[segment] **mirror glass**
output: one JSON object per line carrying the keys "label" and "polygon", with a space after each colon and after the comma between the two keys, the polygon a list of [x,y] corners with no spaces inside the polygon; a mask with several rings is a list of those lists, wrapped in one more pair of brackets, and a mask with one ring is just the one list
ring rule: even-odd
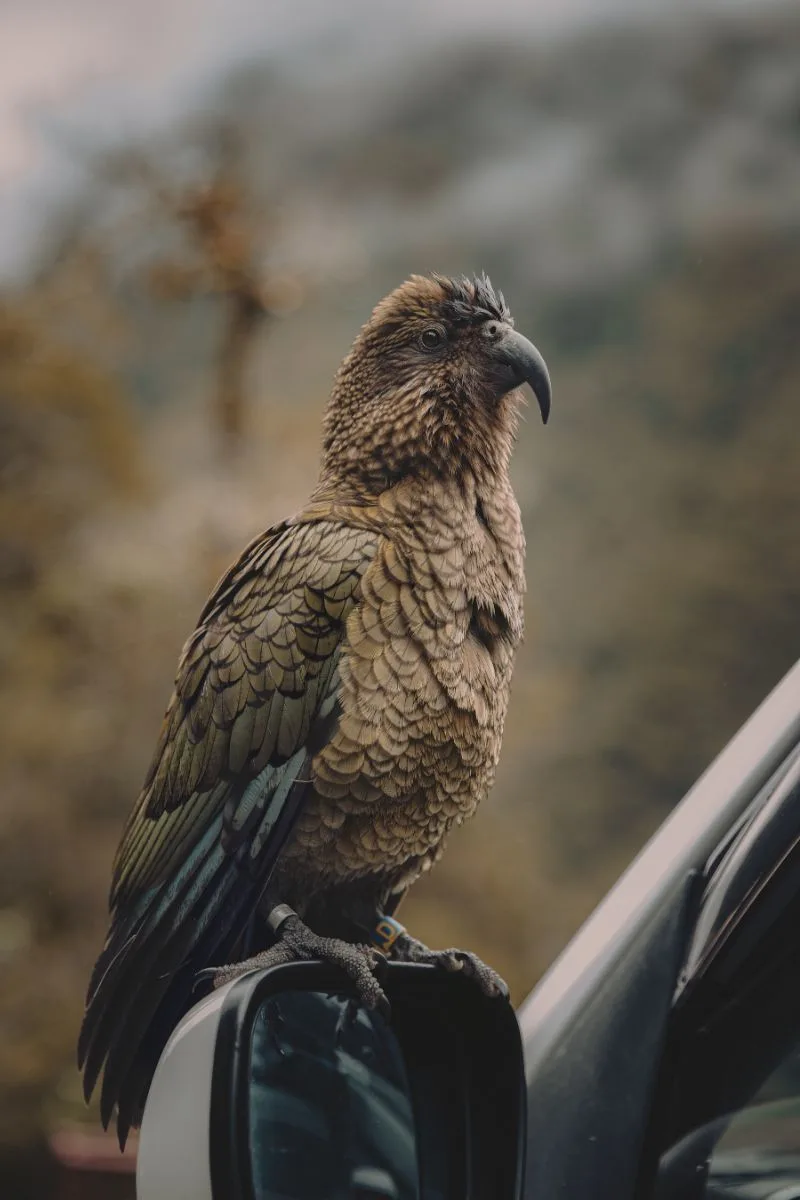
{"label": "mirror glass", "polygon": [[253,1030],[249,1100],[249,1134],[252,1175],[257,1200],[418,1200],[418,1161],[412,1104],[403,1056],[394,1033],[379,1014],[368,1012],[341,995],[289,990],[266,1000],[258,1013]]}

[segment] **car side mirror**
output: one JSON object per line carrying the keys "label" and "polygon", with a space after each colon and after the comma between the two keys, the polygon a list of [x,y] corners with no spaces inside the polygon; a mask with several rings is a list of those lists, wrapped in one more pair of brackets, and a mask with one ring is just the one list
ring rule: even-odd
{"label": "car side mirror", "polygon": [[347,978],[326,964],[302,962],[248,974],[201,1000],[184,1018],[166,1045],[152,1083],[139,1138],[137,1193],[139,1200],[460,1200],[519,1200],[522,1194],[526,1118],[522,1050],[516,1018],[508,1001],[487,999],[471,981],[426,965],[387,963],[384,987],[391,1005],[391,1021],[359,1005]]}

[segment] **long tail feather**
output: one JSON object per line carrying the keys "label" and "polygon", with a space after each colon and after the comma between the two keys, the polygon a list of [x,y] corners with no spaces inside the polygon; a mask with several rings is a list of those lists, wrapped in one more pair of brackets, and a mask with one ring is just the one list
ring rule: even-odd
{"label": "long tail feather", "polygon": [[[112,930],[94,975],[79,1043],[79,1064],[84,1068],[84,1090],[88,1100],[105,1065],[101,1104],[102,1121],[107,1127],[116,1103],[119,1111],[118,1130],[123,1146],[130,1123],[137,1123],[153,1071],[170,1032],[191,1001],[194,978],[198,969],[226,959],[229,947],[240,937],[242,928],[257,899],[258,885],[248,873],[239,871],[220,846],[220,832],[216,821],[198,842],[179,877],[142,900],[134,916]],[[142,1056],[145,1042],[149,1052]]]}

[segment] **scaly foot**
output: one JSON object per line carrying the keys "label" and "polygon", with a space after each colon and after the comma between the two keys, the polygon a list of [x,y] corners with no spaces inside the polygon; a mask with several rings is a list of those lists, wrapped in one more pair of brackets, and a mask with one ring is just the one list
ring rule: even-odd
{"label": "scaly foot", "polygon": [[243,962],[225,965],[200,974],[204,977],[211,977],[215,989],[253,970],[266,968],[290,962],[319,959],[343,969],[352,980],[365,1007],[378,1010],[388,1017],[389,1004],[385,994],[376,977],[376,972],[385,960],[379,952],[370,946],[350,943],[340,939],[321,937],[308,928],[288,906],[279,904],[270,914],[268,922],[278,940],[272,947]]}
{"label": "scaly foot", "polygon": [[477,983],[483,993],[490,998],[509,997],[509,990],[505,982],[496,972],[473,953],[453,948],[438,951],[432,950],[404,931],[397,937],[392,946],[392,956],[400,961],[431,964],[451,972],[460,972]]}

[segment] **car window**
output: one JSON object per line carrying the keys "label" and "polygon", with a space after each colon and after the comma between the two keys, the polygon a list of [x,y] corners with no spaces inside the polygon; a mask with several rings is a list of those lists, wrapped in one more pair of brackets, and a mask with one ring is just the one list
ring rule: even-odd
{"label": "car window", "polygon": [[699,948],[689,951],[690,970],[676,996],[663,1059],[662,1077],[652,1129],[654,1153],[658,1160],[655,1187],[641,1193],[657,1200],[800,1200],[800,944],[796,933],[800,925],[800,769],[796,753],[774,777],[775,789],[726,856],[719,860],[704,923],[699,920],[695,932]]}
{"label": "car window", "polygon": [[787,1200],[792,1196],[800,1198],[800,1045],[795,1045],[791,1053],[753,1097],[752,1101],[732,1115],[710,1157],[708,1177],[710,1194],[737,1197],[778,1197]]}
{"label": "car window", "polygon": [[800,1200],[800,1041],[799,1037],[789,1052],[747,1102],[692,1131],[662,1156],[654,1195],[659,1200],[763,1200]]}

